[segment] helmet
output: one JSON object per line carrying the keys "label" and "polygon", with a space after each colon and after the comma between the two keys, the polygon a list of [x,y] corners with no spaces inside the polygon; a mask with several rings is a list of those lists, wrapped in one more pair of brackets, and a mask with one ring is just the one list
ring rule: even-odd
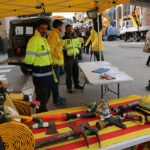
{"label": "helmet", "polygon": [[150,114],[150,95],[146,96],[140,101],[139,102],[137,108],[149,114]]}

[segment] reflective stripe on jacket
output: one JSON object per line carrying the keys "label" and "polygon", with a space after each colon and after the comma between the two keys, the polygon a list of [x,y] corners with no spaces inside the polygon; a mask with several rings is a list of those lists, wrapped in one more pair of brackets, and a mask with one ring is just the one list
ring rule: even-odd
{"label": "reflective stripe on jacket", "polygon": [[69,38],[67,39],[63,38],[63,50],[66,51],[67,56],[74,56],[75,59],[76,55],[80,54],[79,53],[80,43],[78,38],[74,38],[70,39]]}
{"label": "reflective stripe on jacket", "polygon": [[[98,37],[98,33],[93,29],[92,28],[91,33],[88,39],[85,44],[86,47],[89,43],[91,40],[92,46],[92,51],[99,51],[99,46]],[[99,35],[100,33],[100,50],[103,51],[103,46],[102,35],[102,31],[100,31]]]}
{"label": "reflective stripe on jacket", "polygon": [[41,36],[41,34],[36,30],[34,35],[29,41],[27,45],[26,52],[25,61],[24,59],[25,63],[25,64],[32,65],[35,67],[37,66],[41,67],[46,66],[48,66],[52,64],[52,60],[50,52],[50,48],[46,38]]}
{"label": "reflective stripe on jacket", "polygon": [[58,29],[54,28],[53,28],[48,37],[48,42],[50,46],[51,50],[51,54],[53,61],[53,65],[57,65],[62,66],[64,65],[64,58],[62,46],[62,41],[59,36],[60,35],[60,31]]}

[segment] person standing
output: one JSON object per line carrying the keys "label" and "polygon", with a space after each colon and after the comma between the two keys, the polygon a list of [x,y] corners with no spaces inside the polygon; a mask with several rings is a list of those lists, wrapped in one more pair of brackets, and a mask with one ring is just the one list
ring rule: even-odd
{"label": "person standing", "polygon": [[61,39],[63,39],[63,43],[64,59],[64,66],[66,74],[66,81],[67,91],[68,93],[72,93],[72,79],[73,77],[74,87],[74,88],[78,89],[82,89],[83,87],[79,85],[79,75],[78,60],[79,50],[80,44],[78,39],[73,33],[73,29],[71,25],[66,25],[65,30],[66,28],[66,31],[65,36]]}
{"label": "person standing", "polygon": [[62,39],[61,41],[60,36],[62,28],[63,22],[61,20],[57,19],[53,21],[53,26],[52,30],[48,36],[48,42],[50,46],[51,50],[51,54],[53,61],[53,66],[58,82],[53,82],[52,87],[53,103],[57,105],[65,105],[65,102],[63,101],[67,100],[63,97],[60,97],[59,94],[58,83],[59,85],[60,70],[61,66],[65,65],[64,64],[64,59],[62,45]]}
{"label": "person standing", "polygon": [[[103,47],[102,32],[102,19],[100,14],[99,19],[100,24],[99,29],[99,31],[98,30],[98,26],[97,19],[94,19],[93,22],[94,26],[91,30],[91,31],[90,35],[85,44],[86,47],[90,42],[91,40],[91,46],[92,44],[91,49],[91,57],[94,52],[94,56],[95,56],[97,61],[100,61],[99,48],[99,44],[100,44],[100,50],[103,51],[104,48]],[[100,43],[99,42],[98,36],[98,32],[99,33],[100,41]],[[104,58],[103,59],[101,55],[102,61]]]}
{"label": "person standing", "polygon": [[[86,39],[87,41],[91,33],[92,27],[89,27],[89,28],[86,33]],[[90,40],[86,47],[86,53],[89,54],[90,50],[91,41]]]}
{"label": "person standing", "polygon": [[33,83],[35,87],[36,100],[39,101],[40,101],[40,107],[36,112],[38,113],[47,111],[46,105],[50,97],[51,93],[51,87],[53,79],[52,66],[52,61],[50,49],[49,45],[46,38],[47,33],[48,29],[48,23],[46,20],[42,19],[40,19],[37,24],[37,27],[35,31],[34,35],[29,41],[27,45],[25,58],[24,61],[28,71],[28,74],[32,74],[33,82]]}
{"label": "person standing", "polygon": [[[86,48],[91,41],[92,46],[91,51],[92,52],[94,53],[94,57],[95,56],[97,61],[100,61],[99,50],[99,44],[98,37],[98,33],[94,28],[93,30],[92,28],[91,33],[88,39],[85,44]],[[103,49],[103,44],[102,37],[102,33],[101,30],[99,34],[100,36],[100,45],[102,51]]]}
{"label": "person standing", "polygon": [[[146,42],[149,48],[150,48],[150,32],[149,30],[146,34]],[[150,66],[150,56],[149,56],[146,62],[146,65],[149,66]]]}

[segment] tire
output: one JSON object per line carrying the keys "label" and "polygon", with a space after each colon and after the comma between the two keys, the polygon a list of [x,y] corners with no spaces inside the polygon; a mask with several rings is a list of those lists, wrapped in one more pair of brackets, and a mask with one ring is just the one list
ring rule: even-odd
{"label": "tire", "polygon": [[113,41],[113,36],[109,35],[111,36],[108,36],[108,41]]}
{"label": "tire", "polygon": [[8,55],[8,57],[12,58],[10,57],[15,57],[16,56],[15,51],[13,48],[9,48],[7,51]]}
{"label": "tire", "polygon": [[140,34],[136,33],[135,32],[133,36],[134,42],[138,42],[142,39],[141,38]]}
{"label": "tire", "polygon": [[20,68],[23,74],[26,75],[27,75],[28,71],[27,70],[24,66],[20,66]]}
{"label": "tire", "polygon": [[124,41],[126,42],[128,39],[126,35],[124,35]]}
{"label": "tire", "polygon": [[123,40],[124,39],[123,35],[120,35],[120,40]]}

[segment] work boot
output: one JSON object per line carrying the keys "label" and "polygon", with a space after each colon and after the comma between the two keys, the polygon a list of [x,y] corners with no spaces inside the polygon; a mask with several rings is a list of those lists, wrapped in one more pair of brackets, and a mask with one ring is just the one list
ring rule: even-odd
{"label": "work boot", "polygon": [[47,112],[48,111],[46,107],[41,107],[38,109],[36,109],[36,113]]}
{"label": "work boot", "polygon": [[62,101],[66,101],[66,97],[59,97],[59,100]]}
{"label": "work boot", "polygon": [[77,89],[81,89],[82,91],[83,87],[84,86],[76,85],[75,85],[74,88]]}
{"label": "work boot", "polygon": [[67,88],[67,93],[71,93],[70,94],[72,93],[72,88]]}
{"label": "work boot", "polygon": [[53,103],[58,106],[63,106],[67,104],[61,100],[58,100],[57,103]]}
{"label": "work boot", "polygon": [[150,91],[150,79],[148,84],[149,85],[145,87],[146,89],[146,90]]}

